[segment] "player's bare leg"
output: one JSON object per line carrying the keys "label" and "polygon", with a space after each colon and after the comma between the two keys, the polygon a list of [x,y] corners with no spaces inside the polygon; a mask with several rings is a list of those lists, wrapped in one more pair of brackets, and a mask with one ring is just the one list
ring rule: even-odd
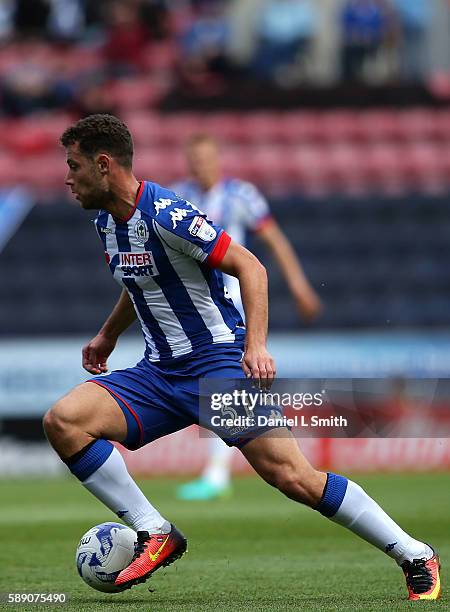
{"label": "player's bare leg", "polygon": [[67,466],[86,488],[138,533],[134,560],[118,577],[116,583],[127,587],[144,581],[161,566],[168,565],[186,551],[186,540],[178,530],[161,516],[144,495],[129,474],[122,456],[109,440],[123,441],[127,434],[126,420],[121,409],[106,389],[90,382],[77,387],[57,402],[44,416],[44,428],[50,442]]}
{"label": "player's bare leg", "polygon": [[101,438],[120,442],[124,440],[127,434],[127,426],[125,417],[117,403],[107,390],[93,383],[85,383],[76,387],[56,402],[44,417],[44,427],[48,440],[61,458],[65,461],[90,443]]}
{"label": "player's bare leg", "polygon": [[277,430],[262,435],[246,444],[242,450],[245,457],[262,478],[290,498],[313,508],[340,525],[346,527],[396,560],[405,573],[410,600],[425,599],[438,599],[440,592],[439,557],[429,545],[414,539],[401,529],[359,485],[341,476],[332,473],[326,474],[314,469],[303,455],[291,433],[286,430]]}

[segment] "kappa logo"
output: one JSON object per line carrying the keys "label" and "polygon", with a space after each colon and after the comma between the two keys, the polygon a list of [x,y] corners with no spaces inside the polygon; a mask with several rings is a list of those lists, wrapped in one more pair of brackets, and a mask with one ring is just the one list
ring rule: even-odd
{"label": "kappa logo", "polygon": [[172,204],[177,202],[177,200],[175,200],[160,198],[159,200],[154,202],[155,209],[156,213],[157,216],[161,210],[163,210]]}
{"label": "kappa logo", "polygon": [[106,234],[110,234],[112,233],[112,229],[107,227],[102,227],[101,225],[100,230],[101,232]]}
{"label": "kappa logo", "polygon": [[194,210],[192,211],[196,211],[202,215],[206,214],[202,212],[196,205],[191,202],[186,200],[186,204],[188,204]]}
{"label": "kappa logo", "polygon": [[182,221],[184,217],[186,217],[189,213],[194,211],[190,210],[184,209],[176,208],[174,210],[170,212],[170,216],[173,224],[173,228],[174,230],[177,226],[178,221]]}
{"label": "kappa logo", "polygon": [[149,232],[147,224],[143,219],[139,219],[136,223],[134,227],[134,232],[136,239],[139,244],[144,245],[147,241],[149,237]]}

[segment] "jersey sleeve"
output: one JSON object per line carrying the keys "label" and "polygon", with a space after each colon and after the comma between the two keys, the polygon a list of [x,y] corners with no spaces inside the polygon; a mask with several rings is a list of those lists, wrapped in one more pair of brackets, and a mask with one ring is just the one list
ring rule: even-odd
{"label": "jersey sleeve", "polygon": [[188,189],[188,185],[187,185],[186,181],[178,181],[176,182],[171,184],[168,189],[182,198],[184,198],[188,197],[187,193]]}
{"label": "jersey sleeve", "polygon": [[258,231],[264,224],[266,222],[272,218],[268,202],[255,186],[250,183],[242,182],[239,186],[239,194],[242,201],[241,212],[244,223],[247,229],[254,232]]}
{"label": "jersey sleeve", "polygon": [[194,204],[182,199],[175,199],[164,210],[160,210],[153,220],[153,224],[155,231],[161,240],[169,247],[212,267],[217,267],[227,252],[231,239],[222,228],[212,223],[203,212],[198,209]]}

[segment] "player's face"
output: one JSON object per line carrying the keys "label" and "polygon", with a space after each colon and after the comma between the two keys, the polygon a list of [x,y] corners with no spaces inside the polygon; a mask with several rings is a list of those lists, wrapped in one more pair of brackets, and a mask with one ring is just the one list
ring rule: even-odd
{"label": "player's face", "polygon": [[220,176],[220,169],[219,156],[217,146],[212,142],[206,141],[189,146],[187,153],[187,161],[191,175],[204,187],[209,188],[213,186]]}
{"label": "player's face", "polygon": [[76,199],[79,201],[82,208],[89,210],[102,208],[107,198],[108,191],[104,176],[99,171],[98,166],[94,160],[82,154],[79,149],[78,143],[68,146],[66,150],[67,156],[67,163],[69,168],[65,180],[65,184],[69,186]]}

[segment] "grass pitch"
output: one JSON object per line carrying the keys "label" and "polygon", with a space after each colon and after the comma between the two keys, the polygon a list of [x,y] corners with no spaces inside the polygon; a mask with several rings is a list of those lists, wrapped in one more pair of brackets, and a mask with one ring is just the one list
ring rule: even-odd
{"label": "grass pitch", "polygon": [[256,478],[246,478],[235,481],[235,495],[230,500],[211,502],[179,502],[174,499],[175,480],[147,480],[140,483],[144,491],[165,516],[177,524],[189,539],[189,553],[169,568],[160,570],[146,583],[123,593],[109,595],[96,592],[83,583],[77,573],[74,561],[75,548],[81,535],[94,524],[117,519],[72,478],[57,480],[0,480],[0,588],[1,592],[67,593],[69,601],[64,606],[0,604],[0,609],[86,611],[200,611],[221,610],[225,611],[350,610],[366,611],[423,609],[450,610],[447,561],[450,557],[450,474],[380,475],[354,478],[410,533],[437,546],[443,562],[444,596],[437,602],[405,602],[406,590],[402,573],[390,559],[355,536],[316,513],[288,500]]}

